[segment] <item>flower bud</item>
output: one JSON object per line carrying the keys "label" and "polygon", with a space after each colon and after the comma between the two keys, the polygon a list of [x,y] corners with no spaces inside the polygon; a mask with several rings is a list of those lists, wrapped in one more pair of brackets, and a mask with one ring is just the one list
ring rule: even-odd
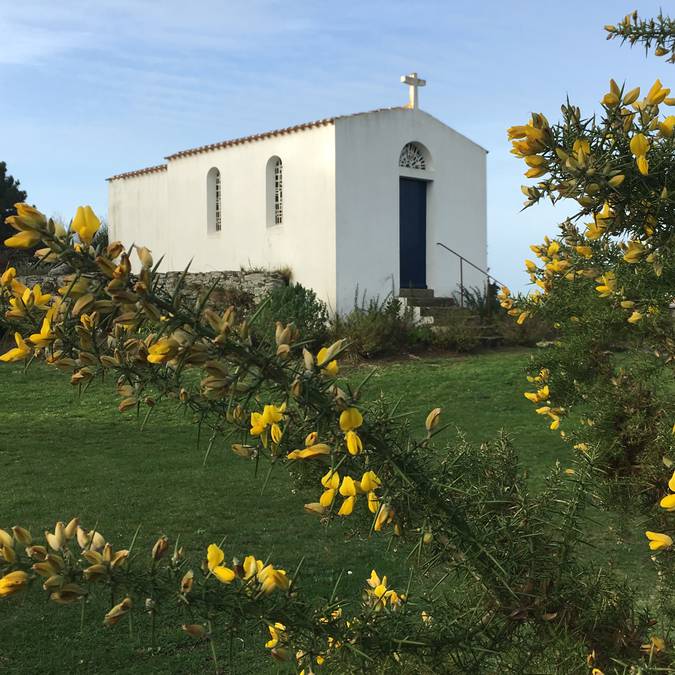
{"label": "flower bud", "polygon": [[148,268],[152,268],[153,264],[153,259],[150,250],[146,247],[141,247],[136,249],[138,257],[143,267]]}
{"label": "flower bud", "polygon": [[293,382],[291,386],[291,395],[295,398],[299,398],[302,394],[302,383],[300,379],[296,378]]}
{"label": "flower bud", "polygon": [[117,624],[122,617],[133,607],[133,603],[130,597],[126,597],[122,602],[114,606],[104,617],[104,624],[108,626]]}
{"label": "flower bud", "polygon": [[192,570],[189,570],[183,577],[181,581],[181,594],[187,594],[191,592],[193,586],[194,574]]}
{"label": "flower bud", "polygon": [[55,551],[58,551],[62,549],[66,541],[65,536],[65,527],[62,521],[58,521],[55,527],[55,531],[53,534],[45,530],[45,537],[49,546]]}
{"label": "flower bud", "polygon": [[32,539],[31,533],[26,529],[19,526],[14,526],[12,529],[15,538],[18,543],[24,546],[30,546]]}
{"label": "flower bud", "polygon": [[313,370],[314,366],[314,357],[310,351],[303,347],[303,357],[305,369],[309,371]]}
{"label": "flower bud", "polygon": [[12,547],[4,546],[0,548],[0,557],[10,564],[14,563],[16,560],[16,553]]}
{"label": "flower bud", "polygon": [[426,417],[425,425],[427,432],[433,431],[437,426],[440,420],[441,408],[434,408]]}
{"label": "flower bud", "polygon": [[107,575],[107,568],[104,564],[97,563],[83,570],[83,574],[88,581],[95,581],[102,578]]}
{"label": "flower bud", "polygon": [[181,627],[183,631],[187,633],[191,637],[195,639],[202,639],[206,634],[206,629],[203,625],[199,624],[183,624]]}
{"label": "flower bud", "polygon": [[75,518],[71,519],[65,527],[64,532],[65,538],[68,540],[72,539],[76,535],[79,524],[79,518]]}
{"label": "flower bud", "polygon": [[326,508],[321,505],[321,504],[317,502],[309,503],[304,505],[304,509],[309,513],[315,515],[322,516],[326,512]]}
{"label": "flower bud", "polygon": [[160,560],[165,554],[168,549],[168,538],[165,536],[161,536],[157,541],[154,546],[152,550],[152,557],[154,561]]}
{"label": "flower bud", "polygon": [[109,258],[114,259],[118,257],[124,250],[124,247],[120,241],[110,242],[106,250],[106,253]]}
{"label": "flower bud", "polygon": [[59,588],[63,585],[64,579],[63,575],[53,575],[46,579],[46,580],[43,584],[43,589],[48,590],[52,589]]}
{"label": "flower bud", "polygon": [[255,452],[255,447],[247,445],[239,444],[232,444],[232,451],[239,456],[249,460],[254,454]]}
{"label": "flower bud", "polygon": [[2,546],[13,547],[13,538],[9,533],[2,529],[0,529],[0,545]]}
{"label": "flower bud", "polygon": [[34,560],[43,561],[47,558],[47,551],[46,547],[37,545],[39,546],[30,546],[25,549],[26,555]]}

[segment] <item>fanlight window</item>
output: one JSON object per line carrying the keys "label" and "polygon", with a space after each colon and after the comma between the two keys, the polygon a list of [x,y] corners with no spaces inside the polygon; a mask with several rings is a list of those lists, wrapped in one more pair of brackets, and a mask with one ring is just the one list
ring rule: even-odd
{"label": "fanlight window", "polygon": [[277,158],[274,165],[274,224],[282,224],[283,220],[283,180],[282,163],[281,159]]}
{"label": "fanlight window", "polygon": [[408,143],[403,148],[400,154],[399,161],[399,167],[422,170],[426,170],[426,161],[423,152],[417,144],[413,143]]}

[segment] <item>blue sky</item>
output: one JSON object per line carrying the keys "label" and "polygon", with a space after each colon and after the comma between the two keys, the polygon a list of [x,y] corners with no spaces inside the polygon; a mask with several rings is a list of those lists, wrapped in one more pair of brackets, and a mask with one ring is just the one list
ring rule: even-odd
{"label": "blue sky", "polygon": [[495,277],[516,289],[526,289],[522,260],[529,255],[528,245],[551,233],[564,214],[561,208],[537,207],[521,214],[523,167],[510,153],[504,129],[527,120],[530,110],[541,111],[555,121],[566,95],[585,110],[597,109],[610,77],[648,88],[657,76],[667,85],[675,80],[675,68],[641,51],[606,41],[602,27],[636,8],[645,16],[659,12],[658,2],[577,1],[553,2],[478,0],[471,2],[420,0],[343,0],[336,2],[293,0],[95,0],[0,2],[0,81],[3,93],[0,129],[0,156],[29,193],[29,200],[47,213],[69,219],[80,203],[90,203],[99,214],[107,210],[107,175],[158,163],[172,151],[310,120],[405,103],[407,94],[398,76],[416,70],[429,82],[421,92],[421,107],[488,149],[489,264]]}

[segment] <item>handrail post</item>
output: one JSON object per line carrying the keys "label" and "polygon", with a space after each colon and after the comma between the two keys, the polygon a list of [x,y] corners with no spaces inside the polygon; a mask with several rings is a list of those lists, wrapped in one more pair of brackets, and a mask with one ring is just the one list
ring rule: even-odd
{"label": "handrail post", "polygon": [[436,242],[436,245],[443,248],[460,259],[460,289],[462,292],[462,299],[463,297],[463,262],[465,261],[473,268],[485,276],[490,284],[491,278],[498,286],[506,286],[500,282],[487,271],[479,267],[469,260],[465,258],[455,251],[441,242]]}

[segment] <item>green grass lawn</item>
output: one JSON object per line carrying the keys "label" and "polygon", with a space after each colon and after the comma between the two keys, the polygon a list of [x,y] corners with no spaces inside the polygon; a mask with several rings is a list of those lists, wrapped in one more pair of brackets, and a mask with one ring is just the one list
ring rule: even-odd
{"label": "green grass lawn", "polygon": [[[290,570],[305,555],[301,584],[306,593],[329,594],[341,569],[345,571],[342,592],[356,594],[373,565],[388,574],[396,586],[407,582],[404,559],[380,540],[358,540],[338,524],[327,531],[303,511],[304,495],[294,494],[283,470],[274,473],[261,497],[264,475],[255,476],[252,464],[234,455],[224,444],[215,447],[204,466],[204,447],[196,448],[197,429],[166,404],[152,414],[143,432],[133,414],[118,414],[112,383],[96,384],[80,399],[63,374],[43,367],[32,367],[26,375],[19,366],[0,366],[0,528],[20,524],[36,532],[78,514],[86,527],[97,527],[116,548],[127,546],[135,529],[141,525],[140,539],[148,548],[160,534],[180,538],[193,558],[199,559],[206,544],[225,538],[226,556],[254,553]],[[558,459],[564,466],[570,451],[524,400],[526,351],[502,351],[464,358],[443,357],[359,367],[351,375],[355,379],[376,368],[368,386],[371,397],[383,392],[393,398],[403,397],[402,409],[410,411],[420,429],[426,414],[434,405],[443,407],[443,419],[475,441],[491,438],[501,429],[509,431],[535,488]],[[160,651],[148,652],[148,627],[142,616],[135,620],[133,637],[124,626],[105,630],[101,622],[107,606],[104,598],[85,605],[83,626],[80,606],[54,607],[37,588],[28,594],[0,602],[0,672],[23,673],[81,672],[86,673],[188,673],[211,670],[210,654],[173,626],[165,626],[159,637]],[[620,565],[629,576],[651,583],[648,555],[639,528],[631,527],[623,534],[605,515],[589,536],[602,544],[602,562]],[[233,673],[276,672],[258,633],[243,643],[234,641]],[[224,663],[230,646],[225,635],[218,646]]]}

